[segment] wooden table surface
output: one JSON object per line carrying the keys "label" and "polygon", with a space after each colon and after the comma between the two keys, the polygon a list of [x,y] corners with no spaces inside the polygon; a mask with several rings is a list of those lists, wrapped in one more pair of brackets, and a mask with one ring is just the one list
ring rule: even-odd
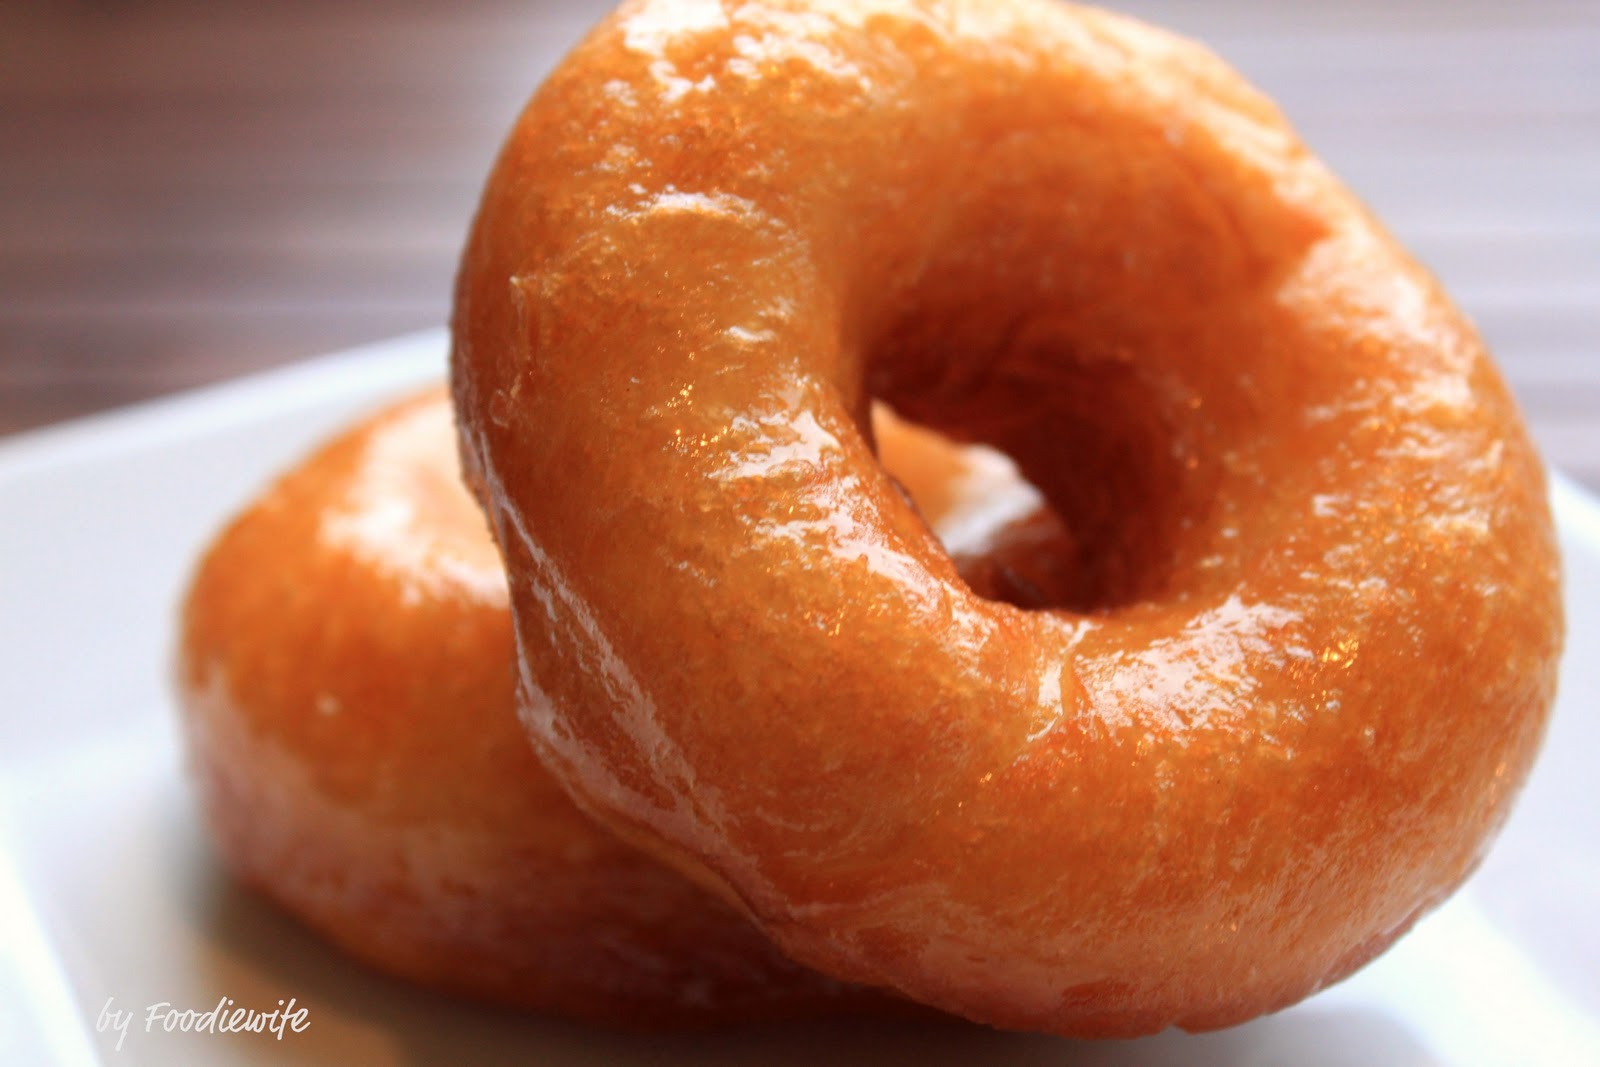
{"label": "wooden table surface", "polygon": [[[238,2],[15,0],[0,6],[0,432],[11,432],[444,322],[457,248],[493,150],[531,86],[606,5],[573,0],[436,4],[415,0],[253,0]],[[1278,100],[1309,141],[1445,281],[1491,341],[1552,463],[1600,489],[1600,3],[1595,0],[1359,0],[1334,4],[1289,4],[1276,0],[1130,0],[1125,9],[1202,37]]]}

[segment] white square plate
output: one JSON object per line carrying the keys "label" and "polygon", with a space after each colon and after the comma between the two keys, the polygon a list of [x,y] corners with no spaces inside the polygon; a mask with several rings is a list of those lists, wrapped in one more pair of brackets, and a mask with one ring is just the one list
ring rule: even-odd
{"label": "white square plate", "polygon": [[[1600,1064],[1600,832],[1592,754],[1600,749],[1600,655],[1600,505],[1560,478],[1552,490],[1566,558],[1569,634],[1560,701],[1543,756],[1500,843],[1470,885],[1372,967],[1294,1009],[1218,1034],[1090,1044],[999,1033],[954,1023],[838,1023],[758,1027],[720,1035],[656,1038],[623,1036],[451,1002],[366,973],[224,879],[210,858],[189,799],[165,679],[174,607],[196,553],[225,517],[276,472],[353,415],[442,375],[444,336],[436,331],[0,444],[0,949],[0,1062],[11,1064],[511,1064],[892,1063],[1341,1065]],[[291,1000],[309,1026],[299,1033],[195,1034],[146,1027],[153,1004],[205,1011],[223,999],[264,1012]],[[111,1012],[131,1012],[120,1031]]]}

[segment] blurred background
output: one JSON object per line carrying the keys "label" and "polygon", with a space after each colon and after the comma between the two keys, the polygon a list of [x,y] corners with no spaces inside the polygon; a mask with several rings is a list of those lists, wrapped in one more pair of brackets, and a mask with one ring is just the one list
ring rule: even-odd
{"label": "blurred background", "polygon": [[[610,4],[588,0],[339,0],[76,0],[0,3],[0,433],[10,433],[445,322],[457,248],[498,140],[541,75]],[[1595,0],[1349,0],[1322,4],[1256,0],[1132,0],[1113,5],[1204,39],[1280,103],[1310,143],[1440,275],[1490,339],[1552,463],[1600,490],[1600,3]]]}

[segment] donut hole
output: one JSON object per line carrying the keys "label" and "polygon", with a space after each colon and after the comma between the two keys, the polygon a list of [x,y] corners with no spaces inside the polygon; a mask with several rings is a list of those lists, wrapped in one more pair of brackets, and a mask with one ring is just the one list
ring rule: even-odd
{"label": "donut hole", "polygon": [[[1120,604],[1127,580],[1124,553],[1096,551],[1095,536],[1107,536],[1107,514],[1116,514],[1109,495],[1091,494],[1076,485],[1068,486],[1076,522],[1068,519],[1006,453],[983,443],[961,444],[942,432],[892,416],[881,407],[875,418],[879,459],[945,548],[966,585],[981,597],[1021,608],[1090,611]],[[1136,472],[1117,478],[1118,485],[1129,485],[1139,479]],[[1109,461],[1130,462],[1129,456],[1112,456]]]}
{"label": "donut hole", "polygon": [[[850,316],[850,350],[862,377],[854,388],[960,443],[984,443],[1008,455],[1048,502],[1068,537],[1056,549],[1067,554],[1071,581],[1050,606],[1103,612],[1170,594],[1191,530],[1211,516],[1225,451],[1255,414],[1244,379],[1269,361],[1256,346],[1289,249],[1319,233],[1290,212],[1260,220],[1244,207],[1262,200],[1248,173],[1228,169],[1227,181],[1244,183],[1237,198],[1218,168],[1202,167],[1204,143],[1188,154],[1173,151],[1174,126],[1120,113],[1115,99],[1109,108],[1032,114],[984,110],[979,120],[982,167],[950,169],[959,179],[914,186],[901,216],[918,221],[893,241]],[[1075,89],[1058,86],[1037,96],[1054,108],[1078,97]]]}
{"label": "donut hole", "polygon": [[[935,434],[973,464],[969,479],[953,482],[969,494],[955,520],[936,515],[930,520],[965,580],[979,595],[1023,608],[1102,612],[1161,595],[1174,572],[1177,540],[1190,517],[1204,506],[1204,468],[1190,442],[1193,402],[1183,390],[1153,379],[1131,359],[1058,359],[997,372],[963,384],[958,405],[905,393],[887,402],[926,434]],[[885,465],[898,477],[891,455]]]}

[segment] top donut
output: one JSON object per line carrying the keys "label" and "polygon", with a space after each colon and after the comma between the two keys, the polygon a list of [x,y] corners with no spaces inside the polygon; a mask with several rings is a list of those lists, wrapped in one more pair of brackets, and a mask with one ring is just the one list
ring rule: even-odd
{"label": "top donut", "polygon": [[[452,373],[465,465],[506,557],[518,632],[523,720],[544,762],[586,811],[742,907],[785,950],[805,964],[997,1025],[1093,1035],[1226,1025],[1297,1000],[1377,954],[1469,873],[1531,764],[1552,695],[1561,631],[1556,557],[1541,470],[1515,408],[1474,331],[1444,294],[1302,145],[1274,108],[1204,49],[1124,18],[1048,2],[679,3],[627,4],[568,56],[524,111],[489,179],[458,277]],[[956,438],[1001,448],[1042,492],[1068,533],[1051,602],[1027,609],[978,597],[874,457],[867,412],[873,398]]]}

